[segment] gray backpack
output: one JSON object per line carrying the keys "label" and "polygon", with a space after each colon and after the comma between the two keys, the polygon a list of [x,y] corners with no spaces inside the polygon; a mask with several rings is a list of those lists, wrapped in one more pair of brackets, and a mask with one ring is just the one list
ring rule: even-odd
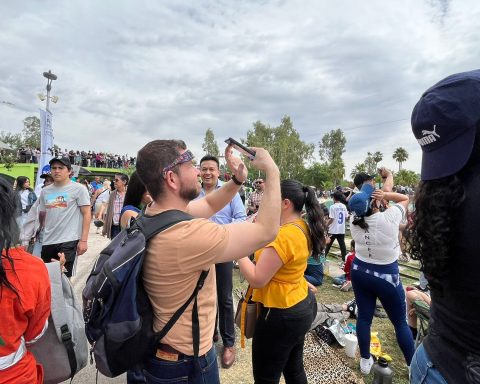
{"label": "gray backpack", "polygon": [[34,344],[29,346],[29,350],[33,353],[37,361],[44,366],[44,384],[55,384],[70,379],[79,371],[86,366],[88,357],[88,348],[81,305],[76,299],[73,288],[69,280],[60,270],[59,262],[46,263],[50,279],[51,287],[51,314],[48,320],[48,328],[44,335]]}

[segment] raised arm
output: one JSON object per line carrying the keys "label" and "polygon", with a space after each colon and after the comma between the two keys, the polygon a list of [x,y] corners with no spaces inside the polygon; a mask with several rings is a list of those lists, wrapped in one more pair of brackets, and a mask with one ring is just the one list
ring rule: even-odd
{"label": "raised arm", "polygon": [[224,262],[244,257],[263,247],[275,239],[280,225],[280,207],[281,203],[280,182],[280,174],[277,166],[267,151],[261,148],[255,148],[256,152],[256,156],[252,163],[255,168],[265,171],[266,175],[265,187],[261,205],[258,212],[255,223],[246,222],[238,223],[233,223],[226,226],[229,233],[229,240],[224,254],[219,256],[217,262]]}
{"label": "raised arm", "polygon": [[[236,184],[232,179],[222,185],[222,187],[210,193],[203,198],[191,201],[187,207],[187,212],[191,214],[192,216],[202,218],[208,218],[212,216],[230,202],[238,191],[241,185]],[[248,171],[244,164],[239,158],[234,156],[232,152],[232,146],[228,146],[225,151],[225,157],[228,166],[237,181],[242,183],[247,179]]]}

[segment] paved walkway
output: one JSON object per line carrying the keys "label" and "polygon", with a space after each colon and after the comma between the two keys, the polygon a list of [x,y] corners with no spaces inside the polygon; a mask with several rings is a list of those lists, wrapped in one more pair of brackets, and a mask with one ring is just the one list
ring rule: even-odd
{"label": "paved walkway", "polygon": [[[72,284],[78,299],[81,301],[81,294],[88,276],[98,255],[104,247],[108,244],[109,240],[101,236],[101,234],[95,234],[96,227],[92,225],[90,229],[90,232],[87,252],[78,258],[77,265],[76,276],[72,278]],[[75,377],[72,384],[91,384],[96,382],[96,369],[94,364],[92,365],[88,362],[86,367],[79,372]],[[106,377],[99,373],[98,376],[98,383],[126,383],[126,374],[112,379]],[[63,383],[70,383],[70,381],[66,381]]]}

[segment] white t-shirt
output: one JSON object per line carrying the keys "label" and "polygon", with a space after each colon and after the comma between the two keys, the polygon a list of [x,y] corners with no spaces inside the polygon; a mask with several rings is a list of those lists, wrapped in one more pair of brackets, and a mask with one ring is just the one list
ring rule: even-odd
{"label": "white t-shirt", "polygon": [[364,218],[370,227],[366,231],[357,225],[353,225],[353,215],[351,218],[351,223],[350,228],[352,237],[355,242],[356,257],[363,262],[381,265],[389,264],[397,260],[400,253],[399,238],[399,225],[405,215],[405,211],[402,205],[395,204],[383,212],[379,212]]}
{"label": "white t-shirt", "polygon": [[345,234],[345,222],[348,216],[348,212],[345,205],[343,203],[337,202],[330,206],[329,211],[329,218],[333,219],[332,223],[329,226],[329,234]]}
{"label": "white t-shirt", "polygon": [[20,193],[22,208],[22,209],[26,209],[26,208],[28,205],[28,197],[30,193],[31,192],[27,189],[26,189],[20,192]]}
{"label": "white t-shirt", "polygon": [[80,207],[85,206],[90,206],[90,200],[87,188],[79,183],[72,182],[62,187],[57,187],[53,184],[43,188],[40,198],[39,211],[46,212],[45,227],[45,232],[43,241],[43,245],[56,244],[77,240],[79,240],[82,232],[83,215],[81,214]]}
{"label": "white t-shirt", "polygon": [[108,189],[104,189],[97,197],[95,202],[96,204],[107,203],[109,199],[111,191]]}

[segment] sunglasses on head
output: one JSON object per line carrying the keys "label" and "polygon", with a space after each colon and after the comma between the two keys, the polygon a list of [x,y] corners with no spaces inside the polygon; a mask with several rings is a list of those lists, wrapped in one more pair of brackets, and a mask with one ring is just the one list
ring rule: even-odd
{"label": "sunglasses on head", "polygon": [[190,150],[187,150],[178,157],[170,164],[163,168],[163,176],[166,177],[167,172],[172,170],[175,167],[182,164],[190,161],[193,160],[194,156]]}

